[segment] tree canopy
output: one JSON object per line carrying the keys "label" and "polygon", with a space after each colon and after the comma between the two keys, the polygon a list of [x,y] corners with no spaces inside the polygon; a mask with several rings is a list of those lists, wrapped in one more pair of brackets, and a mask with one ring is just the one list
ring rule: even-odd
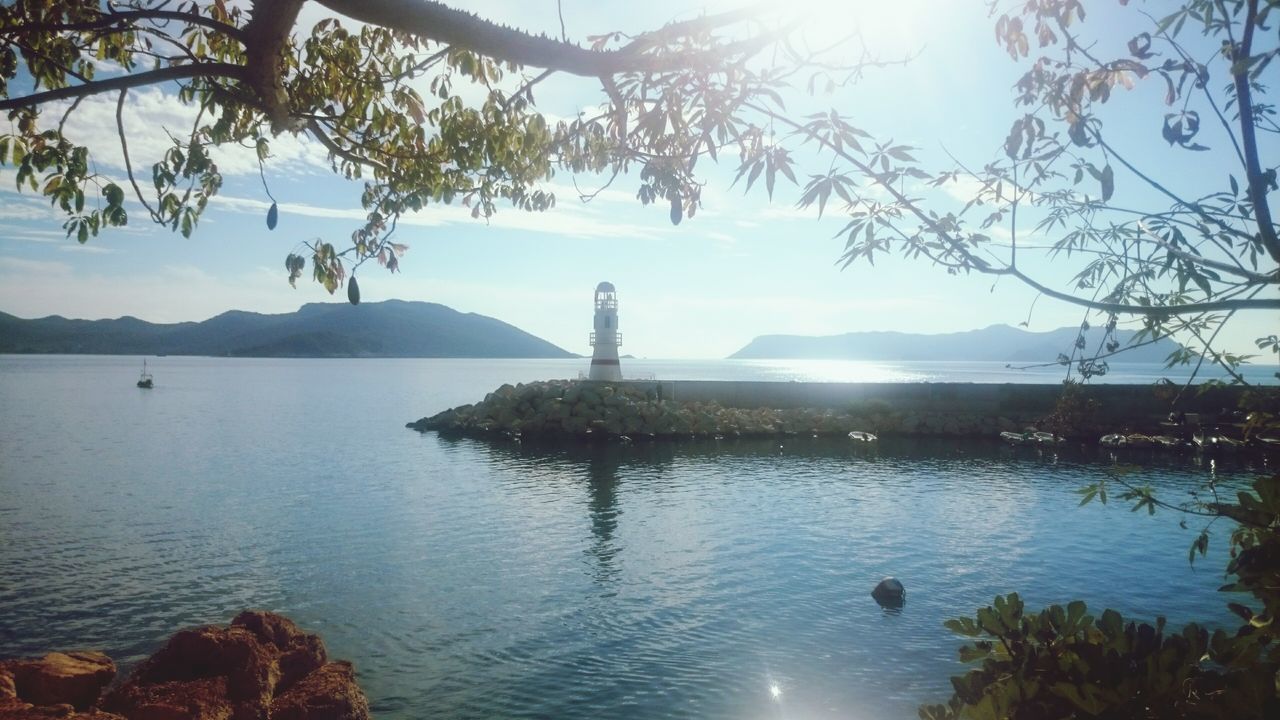
{"label": "tree canopy", "polygon": [[[327,148],[334,173],[364,182],[360,200],[368,219],[345,240],[319,239],[284,261],[291,284],[307,270],[331,293],[367,260],[396,271],[406,247],[392,240],[399,218],[431,204],[461,202],[483,218],[508,205],[523,211],[551,210],[557,199],[544,185],[557,172],[631,183],[641,204],[660,206],[675,224],[697,215],[708,168],[725,162],[743,188],[776,195],[779,177],[794,185],[796,203],[818,215],[842,215],[845,265],[895,253],[954,272],[1013,278],[1050,298],[1082,306],[1111,331],[1121,318],[1142,318],[1145,342],[1172,332],[1194,340],[1178,362],[1214,360],[1231,372],[1242,357],[1212,351],[1217,331],[1236,313],[1280,311],[1280,241],[1268,198],[1277,189],[1275,151],[1280,128],[1264,80],[1280,47],[1271,21],[1277,0],[1188,0],[1171,8],[1133,3],[1122,43],[1108,42],[1112,29],[1091,27],[1083,0],[997,0],[991,6],[996,43],[1026,69],[1013,91],[1009,133],[1001,155],[925,167],[916,148],[879,140],[839,101],[827,111],[800,113],[786,108],[821,104],[831,91],[855,85],[866,71],[905,60],[867,55],[854,30],[845,42],[815,49],[801,40],[804,16],[767,2],[645,29],[625,28],[581,40],[536,35],[430,0],[310,0],[333,14],[308,28],[297,22],[306,0],[175,2],[168,0],[22,0],[0,8],[0,108],[10,117],[12,132],[0,136],[0,162],[14,168],[19,186],[43,194],[65,213],[67,234],[81,242],[129,220],[125,188],[150,220],[189,236],[223,181],[209,148],[236,144],[255,149],[264,166],[280,134],[305,134]],[[1235,171],[1191,179],[1162,177],[1160,160],[1139,156],[1111,133],[1108,105],[1121,93],[1154,83],[1164,90],[1148,124],[1175,152],[1228,158]],[[120,110],[130,92],[151,85],[170,90],[199,113],[160,158],[132,158]],[[119,183],[94,171],[91,148],[62,132],[84,98],[106,92],[117,97],[117,128],[128,176]],[[534,101],[537,84],[556,74],[577,77],[599,90],[599,111],[564,120],[549,118]],[[1100,347],[1085,348],[1060,357],[1086,377],[1106,372],[1106,358],[1125,349],[1109,334]],[[1038,276],[1028,259],[1036,255],[1072,265],[1075,277],[1066,285]],[[1116,202],[1116,186],[1141,187],[1152,201],[1130,206]],[[935,190],[952,184],[971,189],[965,201],[948,203]],[[1273,336],[1256,341],[1263,351],[1280,352]]]}

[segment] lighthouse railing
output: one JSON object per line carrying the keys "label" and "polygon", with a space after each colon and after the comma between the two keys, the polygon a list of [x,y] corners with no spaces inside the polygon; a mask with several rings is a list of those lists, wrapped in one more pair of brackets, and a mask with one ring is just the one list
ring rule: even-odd
{"label": "lighthouse railing", "polygon": [[[622,336],[621,332],[615,332],[612,333],[614,340],[612,344],[620,347],[622,344]],[[597,333],[595,332],[590,333],[589,342],[590,346],[595,347],[598,343]],[[599,344],[607,345],[610,344],[602,340],[601,340]]]}

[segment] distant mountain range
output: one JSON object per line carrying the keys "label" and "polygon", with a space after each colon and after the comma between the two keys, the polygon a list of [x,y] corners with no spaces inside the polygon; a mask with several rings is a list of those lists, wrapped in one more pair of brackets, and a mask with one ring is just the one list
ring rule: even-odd
{"label": "distant mountain range", "polygon": [[[1063,352],[1069,355],[1078,335],[1078,328],[1061,328],[1046,332],[1031,332],[1005,325],[994,325],[983,329],[954,333],[930,335],[895,332],[862,332],[831,336],[770,335],[758,337],[729,357],[737,359],[841,359],[887,361],[967,361],[1052,362]],[[1175,341],[1165,339],[1155,343],[1133,349],[1119,356],[1117,360],[1131,362],[1163,362],[1170,353],[1180,347]],[[1102,328],[1092,328],[1086,335],[1088,352],[1092,356],[1103,336]],[[1137,331],[1118,330],[1115,337],[1124,347],[1131,341]]]}
{"label": "distant mountain range", "polygon": [[0,312],[0,353],[172,354],[183,355],[282,357],[446,357],[469,358],[570,358],[576,355],[497,319],[472,313],[461,313],[440,304],[391,300],[354,306],[347,303],[309,303],[293,313],[270,315],[232,310],[202,322],[154,324],[131,317],[108,320],[73,320],[55,316],[38,319],[23,319]]}

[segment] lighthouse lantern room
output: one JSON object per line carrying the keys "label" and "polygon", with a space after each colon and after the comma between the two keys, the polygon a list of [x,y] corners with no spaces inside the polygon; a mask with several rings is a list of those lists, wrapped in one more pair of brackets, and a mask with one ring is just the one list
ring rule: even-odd
{"label": "lighthouse lantern room", "polygon": [[599,381],[622,381],[618,349],[621,344],[621,335],[618,329],[618,320],[616,290],[611,282],[600,282],[594,291],[594,329],[590,337],[590,343],[593,348],[589,379]]}

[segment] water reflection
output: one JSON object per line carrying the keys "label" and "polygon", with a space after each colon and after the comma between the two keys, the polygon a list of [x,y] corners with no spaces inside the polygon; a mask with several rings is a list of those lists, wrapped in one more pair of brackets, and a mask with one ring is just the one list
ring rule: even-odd
{"label": "water reflection", "polygon": [[588,464],[588,510],[594,540],[588,551],[596,562],[596,581],[604,586],[617,579],[618,571],[614,561],[619,549],[613,541],[621,512],[618,507],[618,472],[622,462],[617,452],[600,452],[592,455]]}

